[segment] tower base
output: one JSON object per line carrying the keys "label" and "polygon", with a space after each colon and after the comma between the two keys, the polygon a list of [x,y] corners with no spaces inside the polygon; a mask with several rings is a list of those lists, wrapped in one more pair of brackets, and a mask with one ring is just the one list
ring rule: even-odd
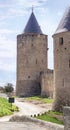
{"label": "tower base", "polygon": [[21,80],[23,81],[18,81],[17,84],[18,87],[16,91],[16,96],[23,97],[27,97],[31,96],[40,95],[41,91],[41,88],[40,83],[35,80]]}

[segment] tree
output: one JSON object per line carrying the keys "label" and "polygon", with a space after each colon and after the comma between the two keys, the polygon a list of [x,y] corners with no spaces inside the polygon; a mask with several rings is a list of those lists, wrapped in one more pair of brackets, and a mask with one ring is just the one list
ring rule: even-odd
{"label": "tree", "polygon": [[13,84],[11,83],[7,83],[6,87],[5,85],[4,87],[4,91],[7,93],[9,93],[10,91],[10,93],[14,91]]}

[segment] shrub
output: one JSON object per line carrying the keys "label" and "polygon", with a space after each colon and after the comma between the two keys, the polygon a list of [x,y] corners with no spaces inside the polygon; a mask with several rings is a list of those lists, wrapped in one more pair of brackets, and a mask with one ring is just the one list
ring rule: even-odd
{"label": "shrub", "polygon": [[10,83],[8,83],[5,87],[4,85],[4,90],[7,94],[9,92],[13,92],[14,89],[12,84]]}

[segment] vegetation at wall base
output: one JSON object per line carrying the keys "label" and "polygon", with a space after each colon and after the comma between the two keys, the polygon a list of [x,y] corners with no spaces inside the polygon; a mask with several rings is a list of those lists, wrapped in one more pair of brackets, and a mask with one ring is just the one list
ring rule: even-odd
{"label": "vegetation at wall base", "polygon": [[43,120],[50,122],[55,123],[62,125],[63,125],[63,113],[55,112],[51,110],[41,115],[39,115],[35,118]]}
{"label": "vegetation at wall base", "polygon": [[44,103],[53,103],[53,99],[51,98],[44,97],[38,96],[34,96],[30,97],[27,97],[23,99],[26,101],[35,101],[33,100],[37,101],[40,101]]}
{"label": "vegetation at wall base", "polygon": [[4,98],[0,97],[0,117],[13,114],[14,111],[18,111],[18,107],[17,107],[13,105],[11,105],[11,102],[10,104],[6,98]]}

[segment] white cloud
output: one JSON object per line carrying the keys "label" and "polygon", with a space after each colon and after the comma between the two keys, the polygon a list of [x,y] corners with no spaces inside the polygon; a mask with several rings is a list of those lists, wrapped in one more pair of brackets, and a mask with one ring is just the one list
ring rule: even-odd
{"label": "white cloud", "polygon": [[15,72],[16,71],[15,67],[16,69],[15,65],[16,67],[16,41],[15,40],[11,40],[10,37],[5,36],[8,34],[8,36],[11,32],[12,33],[14,32],[12,30],[4,29],[2,30],[0,30],[0,70],[3,71],[1,70],[11,72]]}
{"label": "white cloud", "polygon": [[13,63],[8,63],[3,60],[1,61],[0,59],[0,70],[3,71],[12,72],[16,72],[16,64],[12,62]]}
{"label": "white cloud", "polygon": [[[13,17],[17,17],[25,15],[27,13],[27,9],[26,11],[23,6],[23,9],[20,4],[19,6],[17,0],[15,4],[14,0],[11,4],[11,1],[10,4],[6,3],[7,4],[4,3],[0,4],[0,21],[3,20],[8,19]],[[1,11],[3,10],[4,7],[5,9],[5,11]],[[7,8],[6,9],[6,7],[7,7]],[[18,7],[19,7],[19,8],[18,9]]]}
{"label": "white cloud", "polygon": [[13,18],[21,16],[24,16],[27,12],[28,11],[24,11],[21,9],[17,9],[19,10],[12,8],[10,8],[7,12],[3,12],[6,14],[0,14],[0,21],[7,19]]}
{"label": "white cloud", "polygon": [[14,0],[10,1],[8,4],[8,2],[2,3],[0,5],[0,9],[5,7],[7,9],[4,11],[0,11],[0,21],[3,20],[14,17],[17,17],[26,15],[28,11],[29,12],[31,9],[33,5],[35,9],[36,8],[40,8],[38,9],[43,8],[44,9],[47,4],[47,0],[34,0],[36,1],[32,0]]}
{"label": "white cloud", "polygon": [[[11,59],[11,58],[15,58],[16,57],[16,52],[15,51],[12,51],[12,49],[8,48],[8,50],[2,50],[2,51],[0,51],[0,59],[2,59],[2,58],[10,58]],[[6,48],[5,48],[6,49]],[[9,51],[8,51],[9,50]]]}
{"label": "white cloud", "polygon": [[2,39],[0,36],[0,51],[3,50],[1,51],[5,50],[3,51],[9,51],[9,52],[13,51],[14,52],[16,48],[16,42],[17,41],[8,39],[5,37],[6,38],[2,37]]}
{"label": "white cloud", "polygon": [[4,3],[0,3],[0,8],[4,8],[7,7],[7,8],[11,6],[11,4],[6,3],[8,4]]}
{"label": "white cloud", "polygon": [[7,16],[10,17],[17,17],[26,15],[27,11],[23,10],[25,9],[22,9],[18,8],[20,9],[16,8],[10,8],[7,13]]}
{"label": "white cloud", "polygon": [[16,32],[16,31],[8,29],[0,29],[0,35],[5,34],[11,34]]}
{"label": "white cloud", "polygon": [[34,0],[36,1],[32,0],[18,0],[18,2],[17,0],[18,4],[27,8],[30,7],[31,9],[31,6],[37,7],[40,6],[44,6],[42,5],[46,4],[47,0]]}

